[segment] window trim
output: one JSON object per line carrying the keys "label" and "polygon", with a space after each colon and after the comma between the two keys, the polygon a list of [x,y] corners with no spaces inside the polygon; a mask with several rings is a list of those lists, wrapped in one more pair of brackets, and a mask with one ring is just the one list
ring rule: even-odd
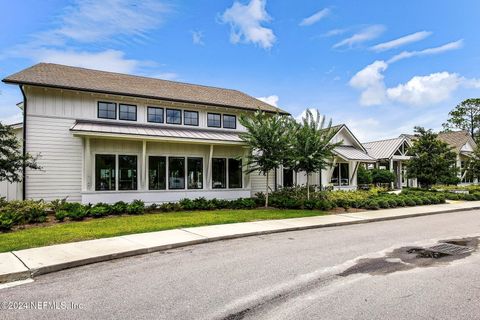
{"label": "window trim", "polygon": [[[117,183],[116,190],[121,192],[126,191],[137,191],[141,190],[141,186],[139,184],[139,180],[141,173],[139,169],[140,165],[139,160],[139,156],[135,154],[130,154],[120,153],[116,155],[117,161],[117,166],[116,164],[117,170]],[[136,159],[136,189],[120,189],[120,156],[135,157]]]}
{"label": "window trim", "polygon": [[[168,187],[168,157],[170,157],[166,155],[148,154],[150,155],[146,155],[147,159],[146,167],[147,175],[147,190],[150,191],[165,191],[169,190]],[[149,173],[150,169],[150,159],[151,157],[162,158],[166,159],[165,160],[165,188],[161,189],[151,189],[150,186],[150,177]]]}
{"label": "window trim", "polygon": [[[97,118],[99,119],[116,120],[117,120],[117,104],[116,102],[102,101],[98,100],[97,103]],[[111,104],[113,104],[115,107],[115,118],[101,117],[100,116],[100,112],[99,107],[100,103]]]}
{"label": "window trim", "polygon": [[[180,156],[170,155],[165,157],[167,157],[167,190],[175,190],[173,191],[180,190],[187,190],[187,156]],[[184,176],[183,174],[184,182],[184,187],[182,188],[170,188],[170,159],[172,158],[180,158],[184,160]]]}
{"label": "window trim", "polygon": [[[94,188],[92,188],[94,192],[113,192],[117,191],[117,182],[118,178],[117,174],[118,162],[117,155],[118,154],[105,152],[106,153],[94,153],[93,158],[93,167],[92,165],[93,172],[92,177],[93,175],[92,187]],[[115,165],[114,166],[114,172],[115,176],[114,183],[114,189],[112,190],[97,190],[97,156],[114,156]]]}
{"label": "window trim", "polygon": [[[222,114],[220,113],[216,113],[208,112],[207,115],[207,127],[216,128],[222,128]],[[209,125],[208,119],[208,115],[218,115],[219,117],[219,122],[220,120],[219,126],[217,126]]]}
{"label": "window trim", "polygon": [[[138,117],[138,110],[137,105],[132,104],[120,103],[118,105],[119,109],[118,116],[118,120],[127,121],[137,121]],[[135,107],[135,118],[134,120],[130,119],[123,119],[120,117],[121,113],[121,106]]]}
{"label": "window trim", "polygon": [[[217,157],[212,157],[212,169],[210,175],[211,173],[211,186],[210,186],[212,190],[217,190],[215,189],[222,190],[226,190],[230,189],[228,187],[228,157],[219,156]],[[215,159],[220,159],[225,160],[225,187],[221,187],[215,188],[213,186],[214,181],[213,176],[213,160]]]}
{"label": "window trim", "polygon": [[[147,122],[152,123],[165,123],[165,117],[166,113],[165,112],[165,108],[161,107],[149,106],[147,106]],[[159,109],[163,110],[162,122],[150,121],[149,118],[149,110],[152,109]]]}
{"label": "window trim", "polygon": [[[183,113],[181,109],[166,108],[165,115],[165,123],[168,124],[178,125],[182,125],[183,121],[182,117]],[[179,111],[180,113],[180,122],[178,123],[168,122],[168,111]]]}
{"label": "window trim", "polygon": [[[199,112],[197,111],[187,110],[183,110],[183,124],[187,126],[197,126],[198,128],[199,124]],[[195,124],[187,124],[185,121],[186,117],[185,114],[186,112],[193,113],[195,113],[197,116],[197,123]]]}
{"label": "window trim", "polygon": [[[228,114],[223,114],[222,117],[223,124],[223,128],[228,129],[233,129],[231,130],[237,129],[237,117],[236,115]],[[234,127],[225,127],[225,116],[232,117],[235,119],[234,123]]]}
{"label": "window trim", "polygon": [[[227,187],[230,191],[231,190],[243,189],[244,185],[243,176],[243,159],[239,159],[230,157],[228,158],[227,159]],[[241,174],[240,181],[240,187],[230,187],[230,160],[232,160],[239,161],[241,165],[240,168],[240,176]]]}

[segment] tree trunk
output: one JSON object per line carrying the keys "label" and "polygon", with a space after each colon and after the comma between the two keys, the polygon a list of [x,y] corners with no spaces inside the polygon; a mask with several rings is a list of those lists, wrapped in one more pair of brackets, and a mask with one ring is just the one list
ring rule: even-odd
{"label": "tree trunk", "polygon": [[307,171],[307,177],[306,175],[307,181],[306,179],[307,193],[307,200],[311,199],[310,198],[309,183],[309,174]]}
{"label": "tree trunk", "polygon": [[266,177],[266,191],[265,204],[265,208],[268,208],[269,192],[269,173],[267,170]]}

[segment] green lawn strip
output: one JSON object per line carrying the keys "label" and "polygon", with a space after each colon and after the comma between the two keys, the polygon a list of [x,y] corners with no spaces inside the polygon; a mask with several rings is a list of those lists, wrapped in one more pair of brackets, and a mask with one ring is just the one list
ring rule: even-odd
{"label": "green lawn strip", "polygon": [[292,218],[324,215],[329,213],[320,211],[300,210],[256,209],[254,210],[227,210],[157,213],[134,216],[117,216],[78,222],[70,222],[44,227],[40,226],[6,233],[0,233],[0,252],[4,252],[29,248],[45,246],[56,244],[110,237],[139,233],[158,231],[179,228],[231,223],[264,220]]}

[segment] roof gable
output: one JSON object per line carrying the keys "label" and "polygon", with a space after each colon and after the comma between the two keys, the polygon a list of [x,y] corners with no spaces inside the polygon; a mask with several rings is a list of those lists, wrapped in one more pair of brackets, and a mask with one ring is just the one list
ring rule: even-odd
{"label": "roof gable", "polygon": [[363,144],[369,155],[377,159],[390,159],[405,143],[409,146],[411,146],[410,140],[403,136],[397,138],[381,140],[377,141],[367,142]]}
{"label": "roof gable", "polygon": [[343,145],[349,145],[366,152],[365,148],[364,147],[360,142],[354,135],[350,129],[344,124],[333,126],[332,127],[336,132],[334,136],[331,140],[332,143],[336,143],[341,141],[343,140],[342,146]]}

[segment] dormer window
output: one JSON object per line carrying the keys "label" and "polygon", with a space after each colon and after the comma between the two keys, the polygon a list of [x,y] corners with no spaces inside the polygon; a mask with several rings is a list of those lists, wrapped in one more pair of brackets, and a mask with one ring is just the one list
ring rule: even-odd
{"label": "dormer window", "polygon": [[182,122],[182,114],[181,110],[175,109],[167,109],[166,112],[166,123],[169,124],[181,124]]}
{"label": "dormer window", "polygon": [[212,127],[221,128],[221,114],[212,113],[208,113],[207,116],[207,125],[208,127]]}
{"label": "dormer window", "polygon": [[184,111],[184,125],[198,126],[199,124],[199,113],[196,111]]}
{"label": "dormer window", "polygon": [[230,115],[224,114],[223,117],[223,127],[229,129],[236,129],[236,116],[234,115]]}

